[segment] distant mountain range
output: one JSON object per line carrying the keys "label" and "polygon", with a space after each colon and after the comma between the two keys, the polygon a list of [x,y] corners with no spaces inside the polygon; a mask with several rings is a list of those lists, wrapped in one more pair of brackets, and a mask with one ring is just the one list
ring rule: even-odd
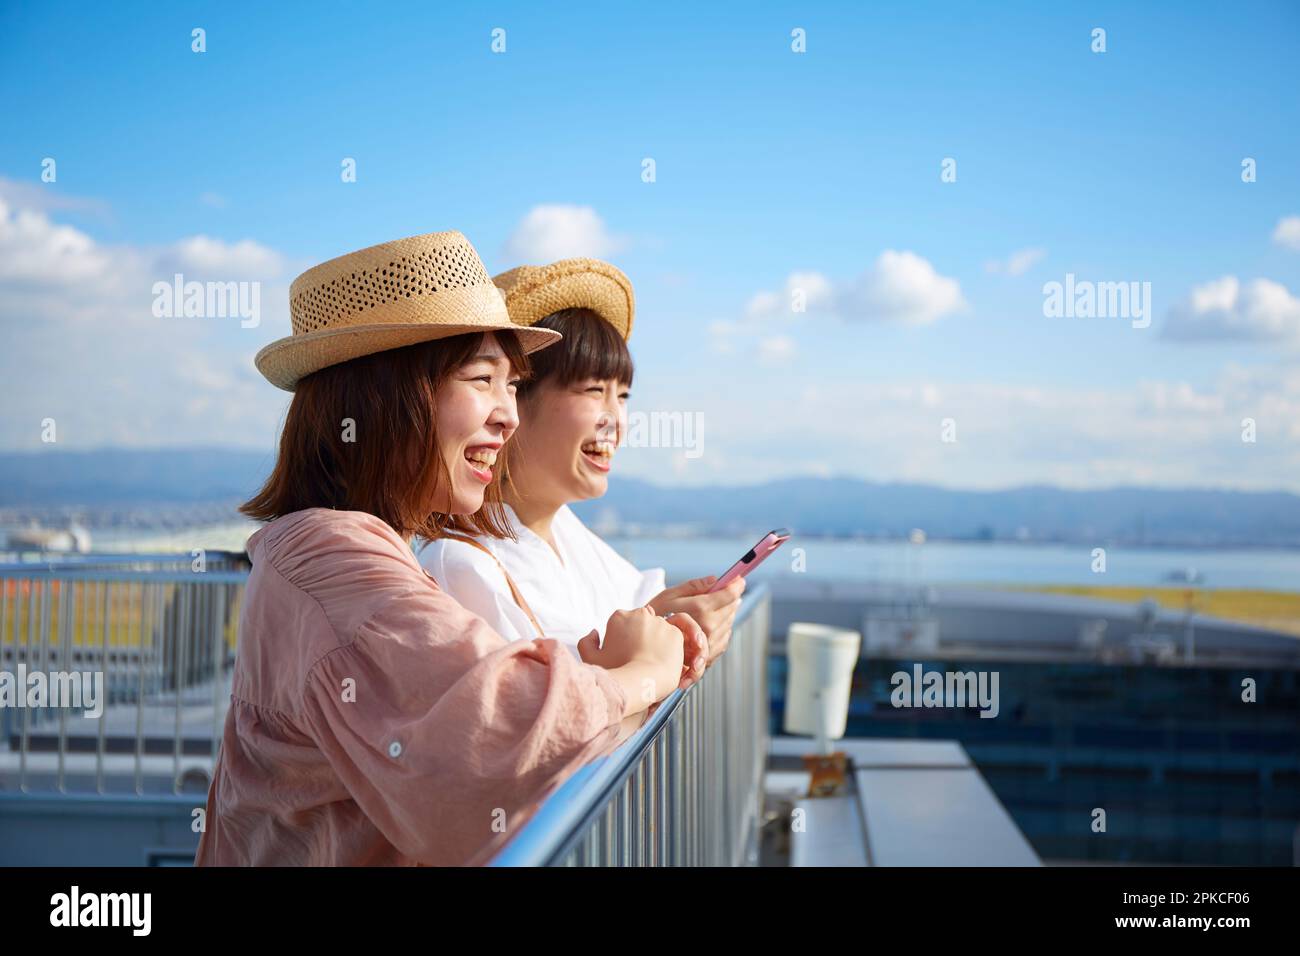
{"label": "distant mountain range", "polygon": [[574,506],[584,521],[598,525],[608,513],[621,524],[701,524],[716,532],[756,532],[784,525],[805,535],[906,537],[912,529],[922,529],[928,537],[971,540],[1108,541],[1131,543],[1198,545],[1300,545],[1300,496],[1288,493],[1124,488],[1078,492],[1046,486],[1030,486],[994,492],[953,490],[919,484],[877,483],[851,478],[790,478],[750,487],[666,488],[628,479],[614,481],[606,497]]}
{"label": "distant mountain range", "polygon": [[[665,487],[630,478],[615,478],[606,497],[574,506],[584,520],[607,531],[668,531],[684,534],[753,533],[784,525],[804,535],[904,537],[916,527],[932,538],[979,540],[1090,541],[1182,545],[1300,545],[1300,496],[1288,493],[1126,487],[1093,491],[1071,491],[1040,485],[992,492],[952,490],[919,484],[877,483],[853,478],[786,478],[752,486]],[[179,506],[191,506],[208,514],[247,499],[260,485],[274,462],[274,453],[212,448],[193,449],[62,451],[0,454],[0,508],[19,515],[81,512],[92,527],[98,515],[126,511],[136,514],[158,506],[173,516]]]}
{"label": "distant mountain range", "polygon": [[241,501],[251,496],[269,473],[276,457],[273,451],[260,452],[215,448],[67,451],[55,450],[27,453],[0,452],[0,508],[43,506],[128,507],[160,503],[172,504]]}

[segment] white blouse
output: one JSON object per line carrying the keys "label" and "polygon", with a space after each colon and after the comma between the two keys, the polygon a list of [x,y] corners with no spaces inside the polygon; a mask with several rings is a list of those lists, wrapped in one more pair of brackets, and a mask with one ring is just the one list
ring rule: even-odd
{"label": "white blouse", "polygon": [[[603,642],[605,627],[611,612],[643,606],[665,588],[665,571],[661,567],[641,572],[583,524],[568,506],[560,507],[550,526],[559,554],[549,543],[521,523],[510,505],[502,505],[507,521],[517,540],[477,537],[508,571],[548,638],[556,638],[576,652],[577,642],[595,629]],[[434,540],[419,552],[419,561],[442,589],[460,604],[484,619],[491,627],[508,640],[529,640],[539,636],[525,612],[516,604],[500,567],[488,554],[462,541]]]}

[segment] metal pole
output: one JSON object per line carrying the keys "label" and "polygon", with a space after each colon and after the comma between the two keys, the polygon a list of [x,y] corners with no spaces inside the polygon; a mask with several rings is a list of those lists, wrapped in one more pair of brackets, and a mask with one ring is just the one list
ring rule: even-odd
{"label": "metal pole", "polygon": [[[70,677],[72,670],[72,627],[71,592],[72,582],[63,581],[59,583],[59,631],[58,638],[61,646],[63,663],[62,668],[63,674]],[[61,793],[66,792],[67,712],[66,700],[59,708],[58,748],[56,782],[56,789]]]}
{"label": "metal pole", "polygon": [[[110,581],[101,581],[100,585],[101,607],[101,666],[105,675],[106,685],[109,671],[108,664],[108,650],[111,626]],[[105,712],[100,718],[98,740],[96,751],[96,790],[100,793],[104,793],[104,759],[106,745],[107,706]]]}

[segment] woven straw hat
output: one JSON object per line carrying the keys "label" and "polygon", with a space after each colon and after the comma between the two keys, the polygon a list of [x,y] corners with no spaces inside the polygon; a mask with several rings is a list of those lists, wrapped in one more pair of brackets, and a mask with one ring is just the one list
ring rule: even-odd
{"label": "woven straw hat", "polygon": [[521,266],[498,275],[491,280],[503,291],[511,319],[520,326],[530,326],[546,316],[563,309],[580,307],[591,309],[615,327],[626,341],[630,337],[634,316],[634,297],[631,283],[623,272],[607,262],[588,258],[569,258],[544,266]]}
{"label": "woven straw hat", "polygon": [[509,329],[516,333],[525,352],[532,352],[560,340],[561,334],[547,329],[522,329],[512,322],[502,297],[471,244],[459,231],[443,231],[380,244],[332,259],[304,272],[293,281],[290,291],[292,334],[260,349],[254,361],[260,372],[275,386],[292,392],[300,378],[328,366],[381,351],[460,334]]}

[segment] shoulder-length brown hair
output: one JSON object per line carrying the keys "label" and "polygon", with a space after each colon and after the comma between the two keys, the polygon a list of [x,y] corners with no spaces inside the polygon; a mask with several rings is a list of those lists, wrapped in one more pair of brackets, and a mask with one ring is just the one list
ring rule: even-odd
{"label": "shoulder-length brown hair", "polygon": [[[264,522],[311,507],[363,511],[381,518],[403,537],[436,538],[448,532],[511,538],[501,504],[501,484],[509,481],[508,463],[503,460],[500,474],[486,489],[483,508],[471,515],[447,515],[427,510],[440,488],[451,488],[451,474],[438,449],[436,393],[445,381],[477,354],[485,334],[471,333],[379,352],[322,369],[299,380],[284,424],[277,461],[262,490],[238,509],[245,515]],[[494,333],[516,376],[527,379],[531,365],[514,332],[507,330]]]}

